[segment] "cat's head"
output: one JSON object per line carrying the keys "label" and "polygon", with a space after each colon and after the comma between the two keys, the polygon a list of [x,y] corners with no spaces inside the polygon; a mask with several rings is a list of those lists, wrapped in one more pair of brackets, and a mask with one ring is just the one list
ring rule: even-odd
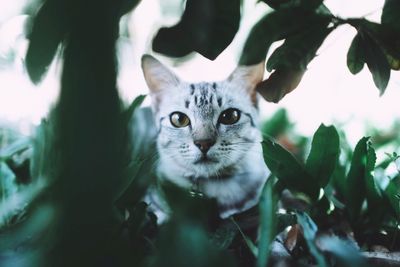
{"label": "cat's head", "polygon": [[188,174],[195,178],[200,177],[217,177],[231,170],[245,157],[252,152],[251,148],[258,144],[261,140],[261,136],[257,126],[258,117],[257,115],[255,86],[262,80],[264,72],[264,64],[249,66],[239,66],[226,80],[215,82],[189,83],[181,80],[173,73],[153,57],[146,55],[142,59],[142,66],[145,78],[149,88],[152,101],[152,107],[159,133],[158,138],[158,148],[161,159],[168,161],[168,164],[174,164]]}

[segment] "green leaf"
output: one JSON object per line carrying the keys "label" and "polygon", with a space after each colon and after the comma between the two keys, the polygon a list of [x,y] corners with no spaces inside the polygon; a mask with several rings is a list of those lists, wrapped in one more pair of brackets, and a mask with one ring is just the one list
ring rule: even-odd
{"label": "green leaf", "polygon": [[316,240],[316,236],[318,229],[316,225],[313,221],[306,213],[302,212],[296,212],[297,220],[299,225],[302,227],[303,231],[303,235],[306,241],[306,242],[311,254],[315,259],[317,263],[317,266],[322,267],[327,267],[329,266],[326,261],[321,251],[319,251],[317,247],[315,242]]}
{"label": "green leaf", "polygon": [[9,197],[17,191],[17,186],[15,182],[16,177],[12,170],[11,170],[5,162],[1,161],[0,162],[0,202],[4,201],[5,199]]}
{"label": "green leaf", "polygon": [[63,40],[66,34],[68,21],[66,13],[65,1],[46,1],[44,3],[35,17],[33,22],[32,31],[29,36],[29,40],[30,40],[26,56],[26,67],[30,78],[35,84],[41,81],[42,77],[46,72],[56,53],[59,45]]}
{"label": "green leaf", "polygon": [[363,33],[363,42],[365,49],[365,61],[373,77],[374,82],[377,87],[380,91],[380,96],[384,93],[390,78],[390,66],[387,60],[386,56],[384,52],[377,42],[368,35]]}
{"label": "green leaf", "polygon": [[261,130],[264,135],[267,135],[272,137],[276,137],[281,134],[285,133],[285,132],[290,126],[290,124],[286,110],[282,108],[275,112],[272,116],[272,117],[267,120],[262,126],[262,130]]}
{"label": "green leaf", "polygon": [[400,200],[398,196],[400,192],[398,184],[396,184],[396,178],[390,180],[385,190],[384,189],[384,194],[392,209],[394,214],[398,220],[400,217]]}
{"label": "green leaf", "polygon": [[229,224],[225,224],[220,227],[214,232],[212,234],[210,238],[210,241],[220,249],[227,249],[232,243],[238,232],[237,228],[233,226],[235,225]]}
{"label": "green leaf", "polygon": [[366,20],[362,20],[361,29],[367,32],[372,39],[379,45],[385,55],[386,58],[391,69],[396,70],[400,70],[400,28],[395,29],[392,25],[374,23]]}
{"label": "green leaf", "polygon": [[321,188],[325,187],[328,183],[335,169],[336,163],[337,163],[340,151],[339,142],[339,136],[337,131],[334,126],[326,126],[322,124],[315,133],[312,141],[312,145],[311,150],[306,162],[306,168],[309,173],[313,176],[318,183]]}
{"label": "green leaf", "polygon": [[277,220],[276,211],[277,213],[277,197],[273,189],[275,180],[273,176],[270,176],[264,186],[260,198],[259,206],[260,216],[260,229],[258,249],[257,265],[255,266],[262,267],[267,266],[268,264],[271,243],[272,243],[274,239],[276,234]]}
{"label": "green leaf", "polygon": [[365,174],[365,179],[366,195],[368,207],[368,210],[372,223],[379,224],[381,223],[382,216],[386,213],[386,208],[384,204],[384,201],[381,190],[378,186],[372,173],[374,172],[376,161],[376,156],[375,151],[371,145],[369,141],[367,144],[367,160]]}
{"label": "green leaf", "polygon": [[306,70],[279,69],[277,69],[265,80],[258,84],[256,88],[257,92],[261,94],[264,99],[269,102],[277,103],[287,94],[293,91],[299,84]]}
{"label": "green leaf", "polygon": [[122,16],[127,13],[131,11],[139,4],[140,0],[120,0],[120,4],[119,2],[120,7],[119,16]]}
{"label": "green leaf", "polygon": [[192,223],[191,221],[181,220],[172,220],[160,229],[156,244],[157,249],[154,250],[148,263],[146,266],[153,267],[164,266],[185,267],[189,266],[194,267],[202,267],[206,266],[211,267],[223,267],[234,266],[233,261],[233,256],[219,249],[209,240],[209,235],[200,223]]}
{"label": "green leaf", "polygon": [[323,1],[324,0],[261,0],[264,2],[272,8],[276,9],[289,8],[294,8],[315,9],[321,5]]}
{"label": "green leaf", "polygon": [[268,60],[267,65],[267,70],[270,71],[277,69],[306,70],[308,64],[315,56],[317,51],[325,39],[332,30],[334,28],[326,28],[329,22],[328,18],[324,21],[319,23],[313,27],[304,29],[297,34],[288,37],[283,44],[274,51]]}
{"label": "green leaf", "polygon": [[188,0],[186,3],[186,8],[179,23],[172,27],[168,28],[161,28],[158,32],[153,41],[153,50],[160,53],[173,57],[181,57],[187,55],[191,52],[195,51],[209,59],[213,60],[230,44],[239,28],[240,18],[240,0],[204,0],[200,1],[194,0]]}
{"label": "green leaf", "polygon": [[352,244],[351,246],[350,241],[346,241],[335,236],[324,236],[318,239],[318,245],[322,250],[335,258],[337,263],[338,264],[334,266],[351,267],[362,267],[369,266],[365,258],[363,258],[358,249],[356,249]]}
{"label": "green leaf", "polygon": [[360,72],[363,69],[365,61],[365,53],[364,49],[363,42],[361,35],[358,33],[354,38],[347,54],[347,64],[348,68],[352,74],[356,74]]}
{"label": "green leaf", "polygon": [[240,227],[236,222],[233,217],[230,217],[233,223],[237,228],[246,244],[252,254],[257,258],[259,253],[258,248],[249,237],[245,235],[245,234],[241,229]]}
{"label": "green leaf", "polygon": [[381,20],[382,24],[392,27],[398,31],[400,31],[400,16],[399,18],[400,10],[400,2],[397,0],[385,0],[385,3],[382,12]]}
{"label": "green leaf", "polygon": [[328,21],[330,21],[330,17],[318,14],[313,11],[293,8],[288,9],[282,9],[266,14],[252,29],[245,43],[239,63],[242,65],[251,65],[256,64],[264,60],[270,47],[273,42],[284,39],[303,31],[313,25],[319,25]]}
{"label": "green leaf", "polygon": [[341,165],[340,162],[338,162],[332,176],[331,181],[331,187],[334,188],[336,194],[337,194],[342,197],[345,197],[347,192],[347,187],[346,170],[345,166]]}
{"label": "green leaf", "polygon": [[136,109],[140,107],[140,106],[143,102],[146,96],[147,95],[139,95],[134,99],[126,111],[124,111],[124,116],[126,120],[131,120]]}
{"label": "green leaf", "polygon": [[301,164],[297,161],[293,155],[278,144],[268,139],[264,139],[262,143],[263,150],[264,160],[266,164],[273,174],[290,190],[292,190],[305,193],[310,197],[315,200],[318,198],[319,191],[319,187],[314,180]]}
{"label": "green leaf", "polygon": [[352,160],[350,169],[347,177],[346,198],[347,202],[346,202],[350,217],[353,221],[358,218],[361,211],[362,202],[363,202],[366,196],[365,179],[367,163],[367,154],[368,152],[367,147],[368,137],[363,137],[357,144],[355,148]]}
{"label": "green leaf", "polygon": [[10,158],[15,154],[22,152],[25,150],[29,149],[32,145],[32,140],[28,138],[21,138],[6,146],[2,148],[0,148],[0,160],[6,160]]}

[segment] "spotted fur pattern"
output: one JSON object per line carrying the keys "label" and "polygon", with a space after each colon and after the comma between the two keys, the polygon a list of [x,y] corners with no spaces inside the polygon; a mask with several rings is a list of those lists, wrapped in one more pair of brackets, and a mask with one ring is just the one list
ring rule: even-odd
{"label": "spotted fur pattern", "polygon": [[[159,176],[189,190],[194,188],[209,197],[217,199],[221,217],[224,218],[247,209],[257,204],[261,189],[269,173],[263,161],[261,143],[262,138],[258,127],[258,111],[254,101],[255,85],[262,77],[264,64],[248,67],[238,67],[225,81],[212,82],[189,83],[182,81],[155,59],[150,56],[144,56],[142,63],[145,78],[150,90],[154,118],[158,132],[157,143],[159,158],[157,169]],[[240,118],[235,124],[227,125],[219,122],[220,113],[230,108],[240,110]],[[177,111],[185,114],[190,118],[190,123],[187,127],[177,128],[171,124],[170,115]],[[207,153],[208,161],[203,163],[201,159],[203,154],[193,141],[207,139],[216,140]],[[158,207],[163,206],[156,203],[158,198],[153,196],[151,201]]]}

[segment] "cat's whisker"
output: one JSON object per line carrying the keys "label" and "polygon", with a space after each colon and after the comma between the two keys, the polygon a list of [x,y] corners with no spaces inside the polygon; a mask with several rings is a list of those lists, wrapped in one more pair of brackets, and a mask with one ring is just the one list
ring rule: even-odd
{"label": "cat's whisker", "polygon": [[[158,133],[158,152],[160,156],[151,155],[159,175],[179,184],[192,183],[192,177],[204,177],[204,184],[208,178],[219,182],[206,184],[201,190],[206,196],[215,198],[221,207],[220,214],[224,218],[238,212],[243,211],[255,205],[254,197],[250,201],[247,195],[254,194],[254,190],[243,186],[244,182],[248,184],[257,185],[263,182],[266,176],[267,169],[262,158],[260,132],[255,127],[257,123],[257,110],[253,102],[255,94],[255,85],[263,79],[264,65],[260,64],[249,67],[240,67],[225,81],[211,83],[207,82],[195,83],[183,82],[157,60],[150,56],[144,56],[141,61],[145,79],[149,87],[152,98],[154,124],[161,129]],[[235,177],[228,182],[226,178]],[[241,177],[242,173],[246,173],[246,177]],[[163,211],[161,203],[159,212]],[[197,161],[203,157],[205,161]],[[243,86],[249,90],[242,90]]]}

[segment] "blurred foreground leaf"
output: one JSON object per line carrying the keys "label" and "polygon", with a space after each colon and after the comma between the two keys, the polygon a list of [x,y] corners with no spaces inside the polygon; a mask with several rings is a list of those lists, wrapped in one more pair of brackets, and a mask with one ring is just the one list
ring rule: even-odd
{"label": "blurred foreground leaf", "polygon": [[[11,196],[17,191],[17,186],[15,182],[15,175],[12,171],[4,161],[0,161],[0,203],[6,201],[4,200]],[[0,220],[1,222],[1,217]]]}
{"label": "blurred foreground leaf", "polygon": [[313,221],[306,213],[302,212],[297,212],[296,214],[298,223],[301,227],[303,231],[303,235],[306,241],[306,242],[311,254],[315,259],[318,267],[326,267],[330,266],[327,263],[323,254],[317,247],[315,242],[316,240],[318,228],[317,227]]}
{"label": "blurred foreground leaf", "polygon": [[258,249],[257,266],[262,267],[267,266],[269,260],[270,248],[276,234],[277,220],[277,209],[278,199],[274,191],[274,187],[275,177],[270,176],[267,180],[263,188],[261,195],[259,204],[260,218],[260,229]]}
{"label": "blurred foreground leaf", "polygon": [[38,83],[47,70],[55,55],[60,44],[64,39],[68,29],[68,17],[67,13],[69,9],[66,6],[66,1],[61,1],[49,0],[44,2],[39,11],[35,17],[29,39],[30,40],[26,56],[26,66],[30,78],[34,83]]}
{"label": "blurred foreground leaf", "polygon": [[287,8],[291,8],[295,7],[307,9],[314,9],[321,5],[323,1],[324,0],[260,0],[267,4],[272,8],[276,9]]}
{"label": "blurred foreground leaf", "polygon": [[341,239],[336,236],[324,236],[319,238],[318,238],[317,242],[319,247],[325,252],[334,257],[336,261],[336,266],[349,267],[367,267],[368,264],[365,258],[363,258],[359,251],[348,241]]}
{"label": "blurred foreground leaf", "polygon": [[179,23],[169,28],[161,28],[158,32],[153,41],[153,47],[154,51],[173,57],[181,57],[195,51],[209,59],[213,60],[230,44],[239,28],[240,18],[240,0],[188,0],[186,3],[186,8]]}

